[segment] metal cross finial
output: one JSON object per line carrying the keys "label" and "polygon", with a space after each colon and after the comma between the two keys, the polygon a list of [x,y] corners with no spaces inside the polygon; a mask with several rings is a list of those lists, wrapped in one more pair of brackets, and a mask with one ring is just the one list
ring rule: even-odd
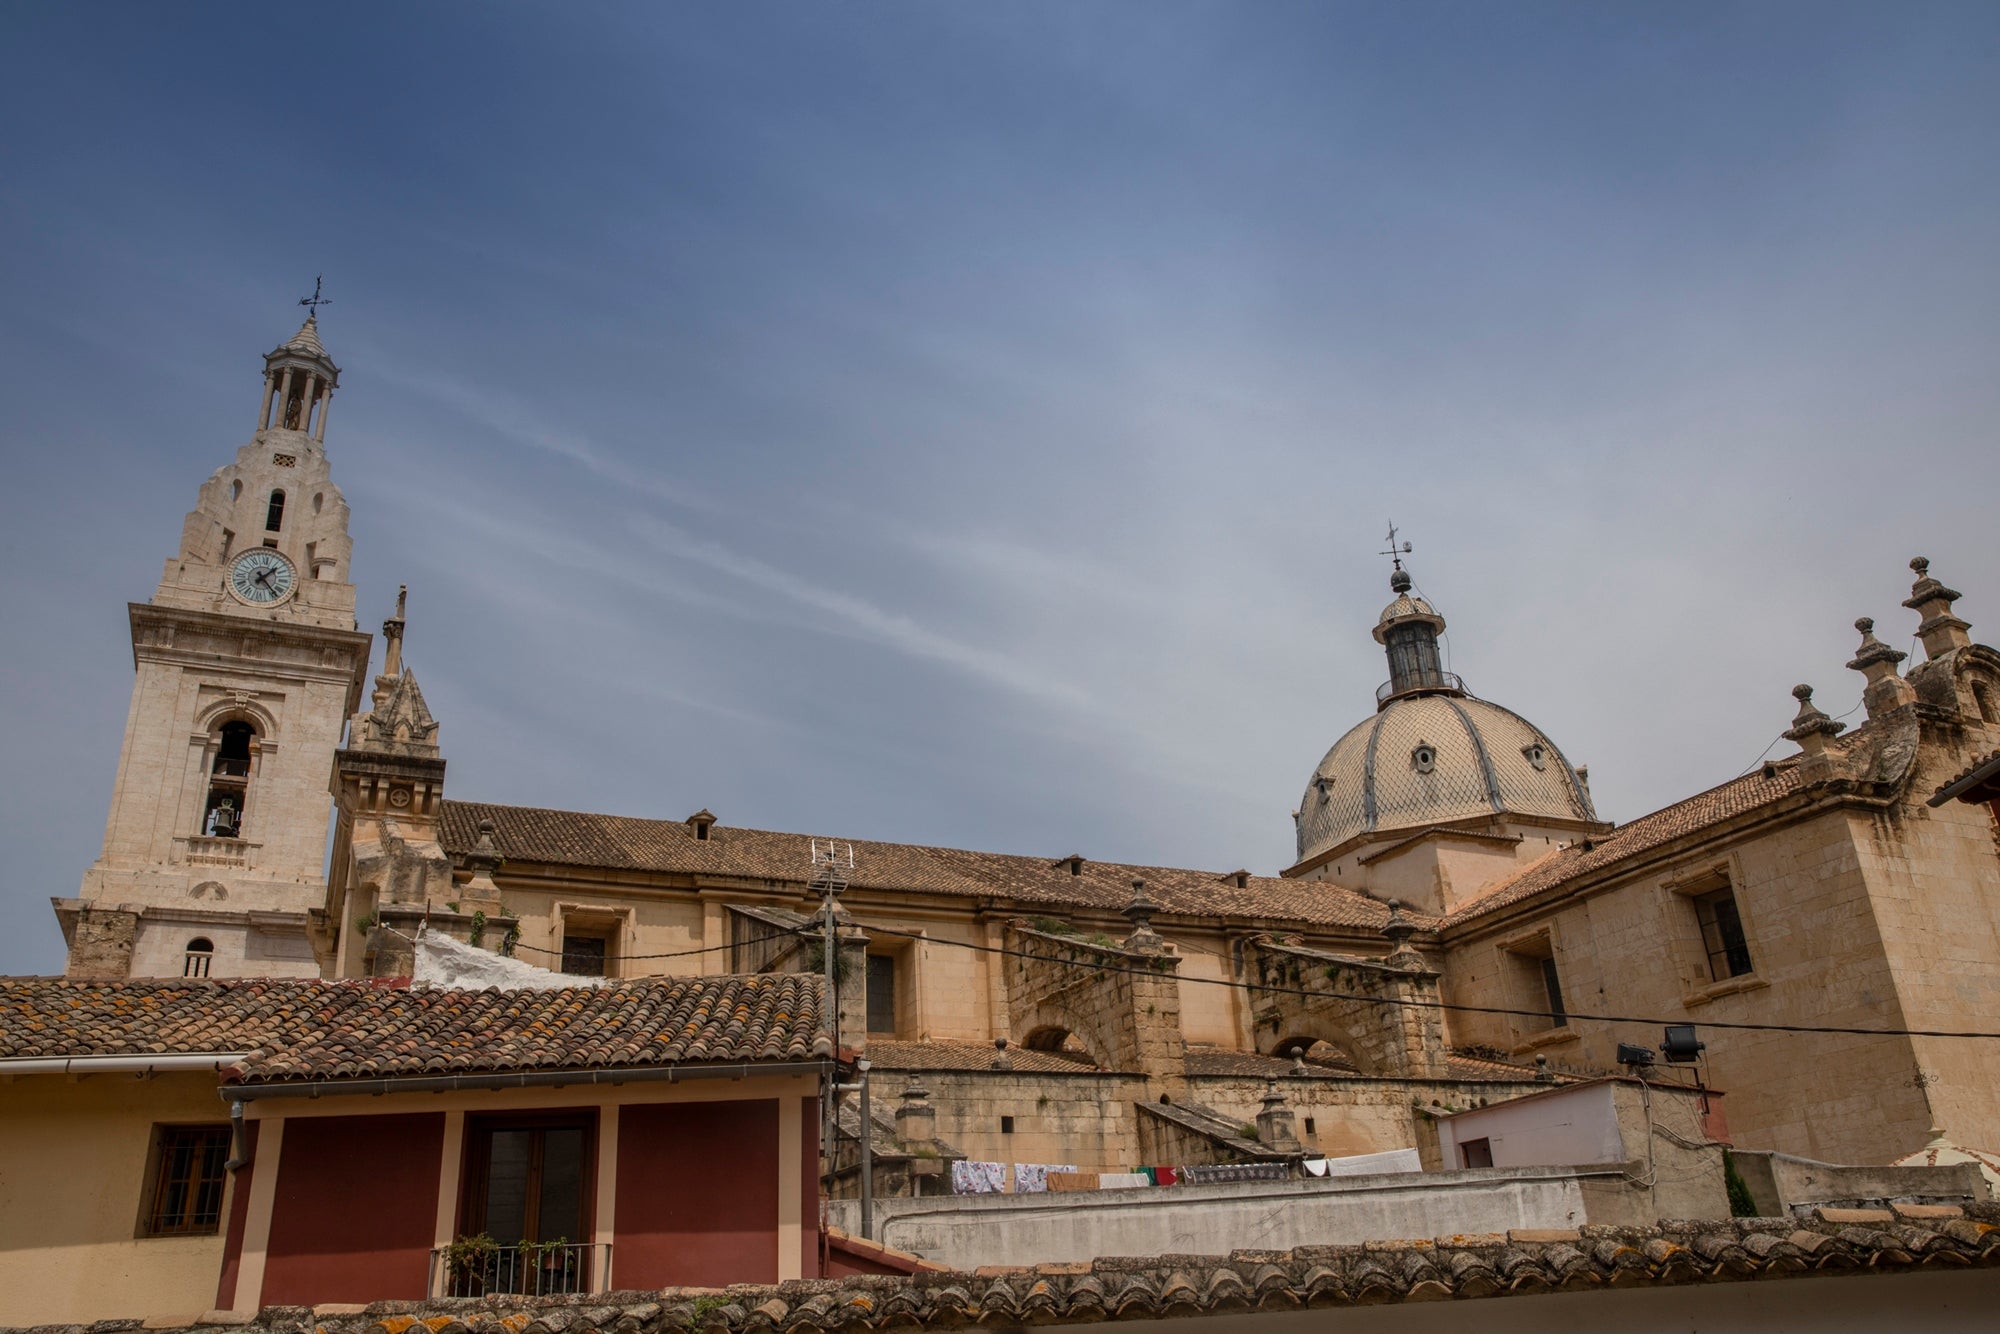
{"label": "metal cross finial", "polygon": [[331,304],[331,300],[321,296],[323,275],[316,275],[314,294],[310,297],[300,299],[299,304],[310,308],[311,313],[309,317],[316,319],[317,309],[320,305]]}
{"label": "metal cross finial", "polygon": [[1412,544],[1406,540],[1397,544],[1398,530],[1392,521],[1387,533],[1388,548],[1379,554],[1391,555],[1395,570],[1402,570],[1400,558],[1401,554],[1409,554],[1413,549]]}

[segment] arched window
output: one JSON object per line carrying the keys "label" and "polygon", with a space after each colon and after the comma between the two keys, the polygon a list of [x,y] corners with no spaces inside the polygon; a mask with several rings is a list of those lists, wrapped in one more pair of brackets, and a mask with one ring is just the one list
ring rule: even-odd
{"label": "arched window", "polygon": [[196,937],[189,940],[185,948],[183,977],[209,977],[214,949],[212,941],[205,937]]}
{"label": "arched window", "polygon": [[239,838],[251,769],[251,748],[256,729],[248,722],[232,721],[222,724],[211,770],[209,790],[200,833],[205,837]]}
{"label": "arched window", "polygon": [[267,512],[267,531],[277,532],[281,529],[285,505],[285,493],[280,489],[271,491]]}

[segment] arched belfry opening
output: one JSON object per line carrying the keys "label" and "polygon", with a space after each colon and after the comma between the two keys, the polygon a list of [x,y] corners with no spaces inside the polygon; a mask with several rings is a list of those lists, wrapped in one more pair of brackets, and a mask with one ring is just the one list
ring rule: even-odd
{"label": "arched belfry opening", "polygon": [[323,442],[332,392],[338,385],[339,371],[319,341],[315,312],[286,344],[265,355],[266,373],[257,431],[282,430],[306,435],[314,443]]}
{"label": "arched belfry opening", "polygon": [[214,757],[210,764],[209,787],[200,832],[205,837],[240,838],[251,776],[253,744],[256,737],[255,726],[239,719],[222,723],[218,730]]}

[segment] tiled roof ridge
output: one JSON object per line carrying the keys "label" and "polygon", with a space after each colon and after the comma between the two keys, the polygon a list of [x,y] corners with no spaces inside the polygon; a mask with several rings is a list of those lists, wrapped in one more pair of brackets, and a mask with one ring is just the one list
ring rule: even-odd
{"label": "tiled roof ridge", "polygon": [[[1010,901],[1033,910],[1115,912],[1129,900],[1131,878],[1143,878],[1161,916],[1232,916],[1365,930],[1381,927],[1387,907],[1357,890],[1331,882],[1258,875],[1239,889],[1231,873],[1128,862],[1086,861],[1079,876],[1065,869],[1068,859],[866,839],[850,841],[858,857],[850,887]],[[442,803],[440,841],[455,855],[470,847],[478,821],[493,820],[501,855],[523,861],[676,874],[721,875],[803,885],[809,877],[808,835],[717,824],[708,838],[697,838],[684,820],[609,814],[453,800]]]}
{"label": "tiled roof ridge", "polygon": [[[2000,1205],[1978,1204],[1966,1208],[1901,1205],[1891,1209],[1818,1209],[1811,1217],[1670,1221],[1647,1227],[1593,1226],[1301,1247],[1286,1251],[1237,1250],[1224,1255],[1180,1254],[950,1271],[532,1298],[512,1297],[377,1302],[365,1307],[268,1307],[247,1324],[186,1327],[204,1334],[657,1334],[814,1334],[836,1330],[849,1334],[904,1328],[1009,1327],[1300,1309],[1843,1274],[1874,1275],[2000,1266]],[[133,1320],[39,1327],[38,1334],[122,1334],[143,1325]]]}
{"label": "tiled roof ridge", "polygon": [[[1519,868],[1513,874],[1482,889],[1478,895],[1438,920],[1440,929],[1458,925],[1568,882],[1575,875],[1595,870],[1780,800],[1799,791],[1798,755],[1761,763],[1747,772],[1621,824],[1598,837],[1584,836]],[[1828,749],[1846,751],[1869,733],[1869,723],[1831,744]],[[1774,789],[1738,806],[1728,799],[1735,795],[1749,792],[1761,784],[1776,784]],[[1697,813],[1701,817],[1682,826],[1677,817]]]}
{"label": "tiled roof ridge", "polygon": [[[851,843],[857,850],[880,849],[944,855],[971,855],[1031,863],[1043,868],[1067,862],[1068,858],[1050,858],[1039,854],[998,852],[951,846],[859,837],[836,836],[835,841],[843,845]],[[597,820],[628,821],[648,825],[684,828],[686,821],[668,818],[582,811],[557,808],[444,799],[443,808],[482,809]],[[1216,870],[1085,858],[1085,865],[1099,872],[1153,872],[1178,875],[1197,875],[1221,878],[1232,874]],[[792,840],[813,838],[810,834],[745,826],[730,826],[719,823],[713,827],[721,837],[733,834]],[[1252,874],[1251,879],[1290,883],[1277,876],[1263,876]],[[1322,888],[1346,889],[1328,882],[1315,882]],[[802,866],[801,880],[808,878]]]}
{"label": "tiled roof ridge", "polygon": [[375,985],[366,981],[305,979],[0,979],[0,1058],[28,1059],[248,1052],[228,1076],[250,1082],[498,1073],[513,1070],[565,1070],[824,1059],[829,1053],[822,979],[809,973],[628,979],[599,987],[461,989]]}

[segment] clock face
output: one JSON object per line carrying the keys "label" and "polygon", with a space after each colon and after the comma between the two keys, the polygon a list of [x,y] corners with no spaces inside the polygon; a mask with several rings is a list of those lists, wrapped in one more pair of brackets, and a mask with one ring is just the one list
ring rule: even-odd
{"label": "clock face", "polygon": [[245,552],[236,558],[230,569],[228,583],[230,591],[241,600],[252,605],[271,605],[281,602],[292,593],[296,582],[296,574],[289,560],[276,551],[266,548],[257,548]]}

